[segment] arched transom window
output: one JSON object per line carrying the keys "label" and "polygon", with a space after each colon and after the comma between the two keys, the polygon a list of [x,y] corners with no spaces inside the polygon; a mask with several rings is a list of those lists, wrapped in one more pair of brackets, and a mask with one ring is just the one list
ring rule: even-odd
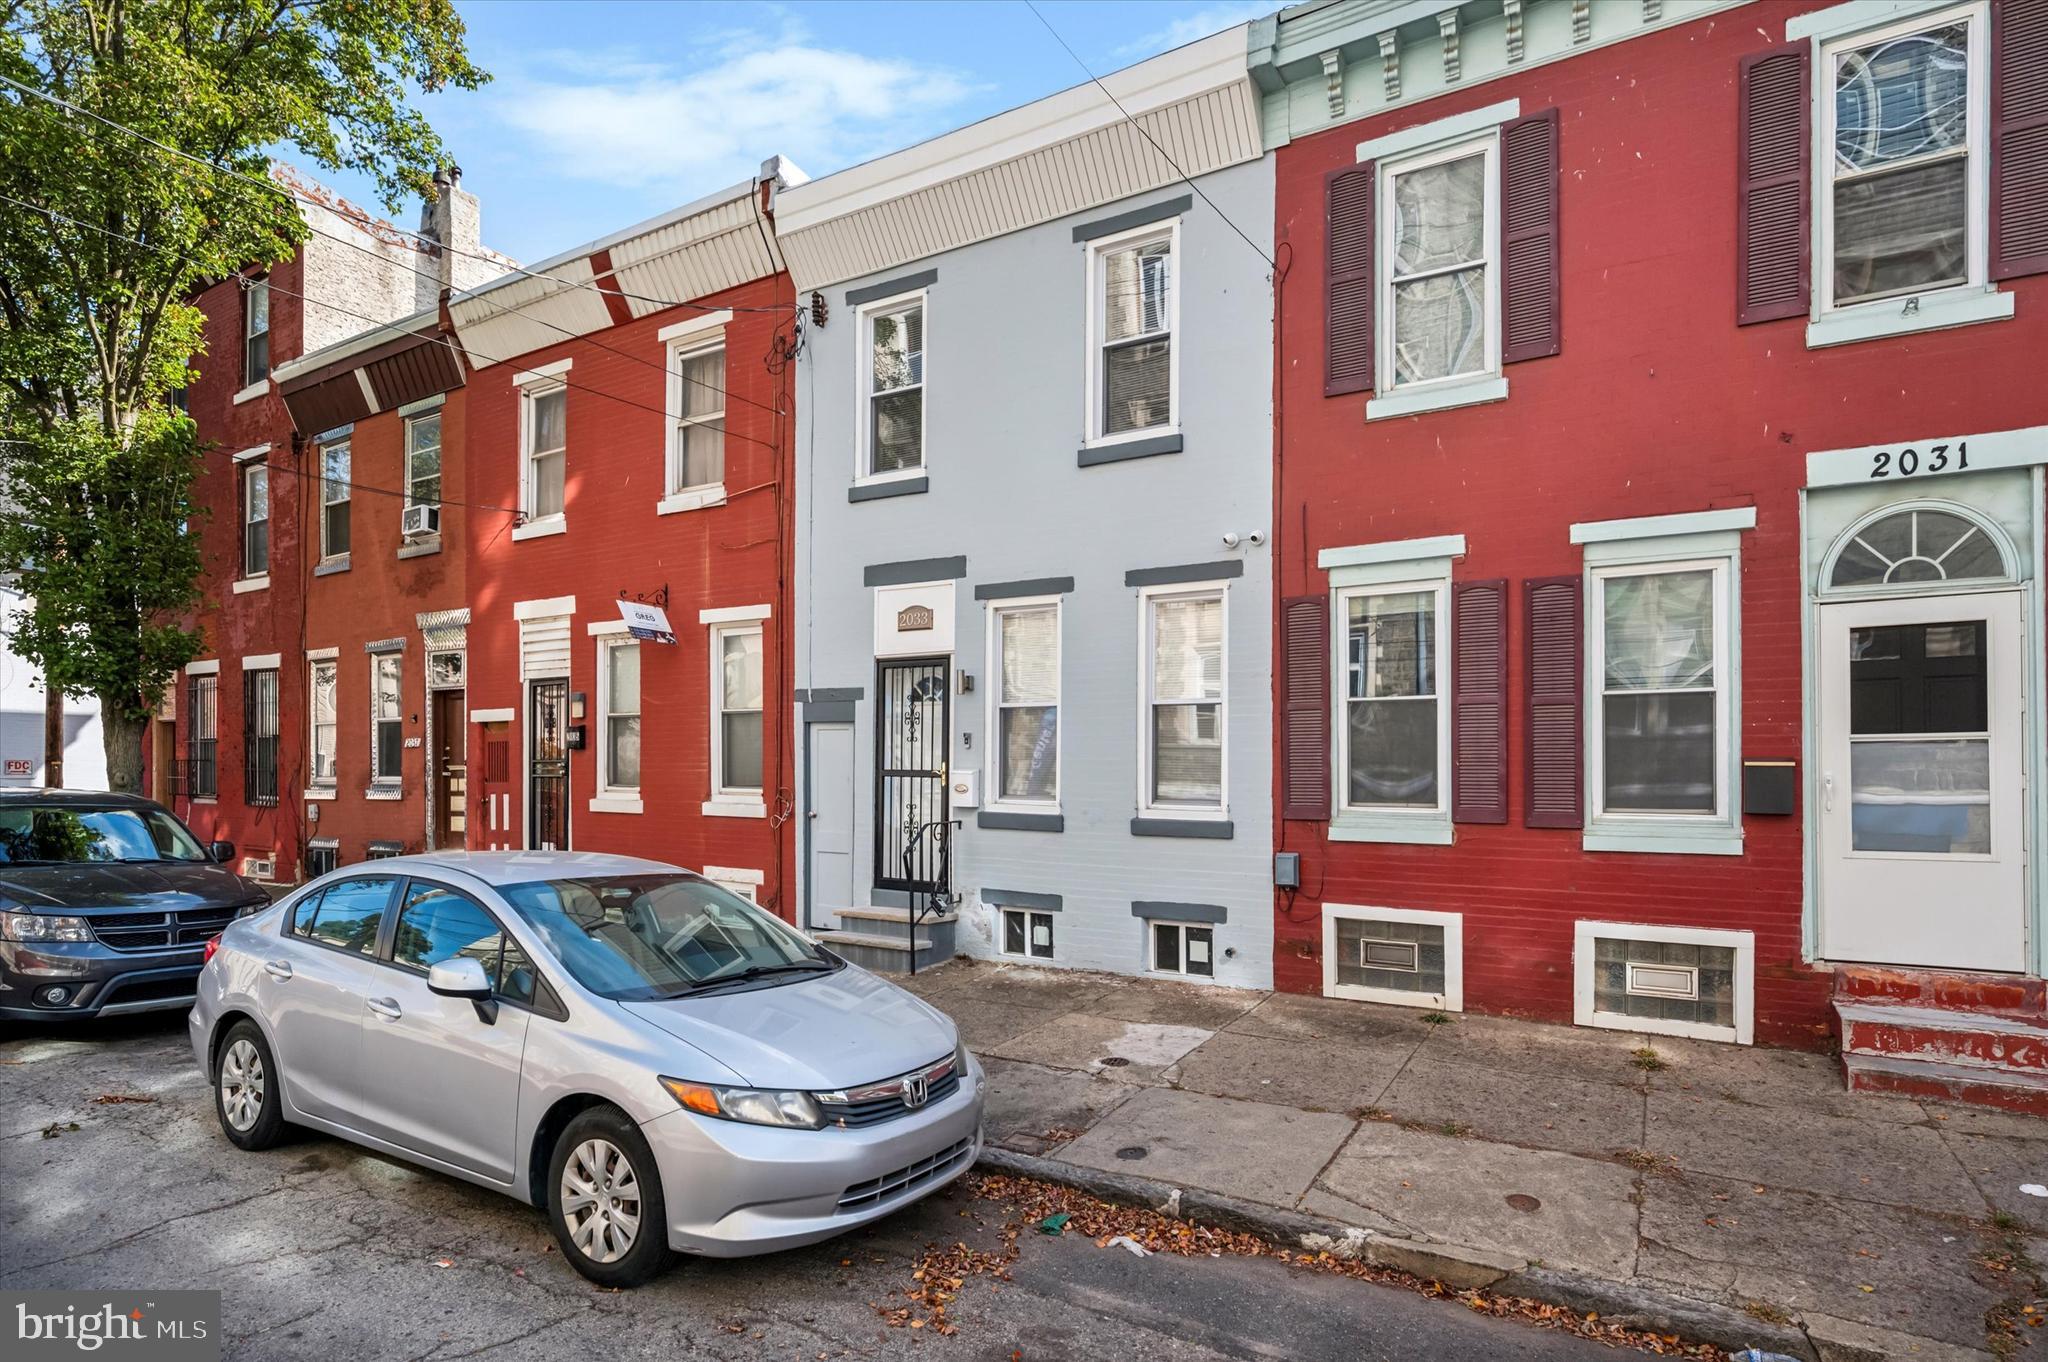
{"label": "arched transom window", "polygon": [[1934,583],[1999,579],[2009,576],[2002,548],[1982,525],[1952,511],[1924,507],[1901,510],[1883,517],[1854,532],[1837,554],[1828,585],[1835,589],[1853,589],[1892,584]]}

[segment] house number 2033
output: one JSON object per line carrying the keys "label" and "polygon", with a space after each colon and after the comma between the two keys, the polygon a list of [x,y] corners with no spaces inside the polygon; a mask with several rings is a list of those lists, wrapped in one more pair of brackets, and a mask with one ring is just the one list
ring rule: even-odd
{"label": "house number 2033", "polygon": [[1872,466],[1868,476],[1871,480],[1969,470],[1967,441],[1960,441],[1953,444],[1941,443],[1928,446],[1923,450],[1908,446],[1898,450],[1877,450],[1872,455]]}

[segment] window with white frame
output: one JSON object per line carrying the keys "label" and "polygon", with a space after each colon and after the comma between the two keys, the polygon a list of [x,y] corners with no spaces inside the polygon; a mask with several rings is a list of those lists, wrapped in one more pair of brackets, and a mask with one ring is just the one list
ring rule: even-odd
{"label": "window with white frame", "polygon": [[1143,797],[1144,811],[1164,816],[1219,816],[1224,808],[1225,687],[1224,682],[1224,595],[1220,588],[1150,593],[1144,598]]}
{"label": "window with white frame", "polygon": [[1340,639],[1339,808],[1377,813],[1438,813],[1447,807],[1449,706],[1443,701],[1447,588],[1442,583],[1410,583],[1341,590],[1338,594]]}
{"label": "window with white frame", "polygon": [[1498,133],[1489,131],[1482,137],[1380,163],[1378,170],[1381,251],[1378,352],[1382,393],[1500,372],[1499,299]]}
{"label": "window with white frame", "polygon": [[404,720],[402,698],[402,654],[394,652],[372,655],[371,775],[373,783],[380,785],[396,784],[401,782]]}
{"label": "window with white frame", "polygon": [[1974,3],[1824,44],[1819,65],[1822,141],[1827,157],[1819,188],[1817,244],[1824,310],[1985,282],[1987,243],[1987,10]]}
{"label": "window with white frame", "polygon": [[566,430],[566,385],[558,381],[532,385],[523,390],[523,512],[530,521],[561,517],[565,511]]}
{"label": "window with white frame", "polygon": [[1729,559],[1594,567],[1591,574],[1592,683],[1599,702],[1588,780],[1595,817],[1722,820],[1730,818],[1730,693]]}
{"label": "window with white frame", "polygon": [[921,292],[905,298],[886,301],[862,308],[862,451],[859,475],[865,479],[914,474],[925,464],[925,295]]}
{"label": "window with white frame", "polygon": [[1178,427],[1174,333],[1178,323],[1177,226],[1174,222],[1090,243],[1091,330],[1089,438],[1093,441],[1113,441],[1172,431]]}
{"label": "window with white frame", "polygon": [[1574,1018],[1576,1025],[1750,1044],[1754,1040],[1754,934],[1744,931],[1580,920],[1574,924]]}
{"label": "window with white frame", "polygon": [[406,469],[405,506],[439,505],[442,493],[442,413],[436,410],[408,418],[405,423]]}
{"label": "window with white frame", "polygon": [[267,277],[258,277],[244,283],[244,307],[243,386],[252,385],[267,379],[270,369],[270,333],[269,284]]}
{"label": "window with white frame", "polygon": [[713,798],[735,796],[759,799],[763,789],[763,716],[762,627],[758,622],[717,626],[712,630],[713,688]]}
{"label": "window with white frame", "polygon": [[601,726],[603,738],[600,790],[606,793],[637,794],[641,781],[641,649],[638,641],[629,637],[599,639]]}
{"label": "window with white frame", "polygon": [[266,463],[259,461],[243,465],[242,473],[242,574],[245,579],[267,576],[269,568],[269,531],[270,509],[268,467]]}
{"label": "window with white frame", "polygon": [[1456,913],[1326,903],[1323,908],[1323,993],[1328,997],[1455,1011],[1462,1010],[1462,918]]}
{"label": "window with white frame", "polygon": [[320,445],[321,483],[321,550],[323,559],[344,557],[350,552],[351,470],[351,441],[344,437]]}
{"label": "window with white frame", "polygon": [[336,763],[338,730],[337,709],[338,662],[333,659],[320,659],[309,663],[310,766],[309,787],[320,789],[333,789],[337,783]]}
{"label": "window with white frame", "polygon": [[1000,910],[1002,923],[1002,954],[1030,958],[1055,959],[1054,938],[1054,913],[1018,908],[1005,907]]}
{"label": "window with white frame", "polygon": [[1213,927],[1206,925],[1151,920],[1148,924],[1151,955],[1150,968],[1155,971],[1179,974],[1194,977],[1214,977]]}
{"label": "window with white frame", "polygon": [[991,606],[993,694],[994,764],[992,802],[999,805],[1057,805],[1059,797],[1060,604],[1055,600],[1002,603]]}
{"label": "window with white frame", "polygon": [[721,485],[725,476],[726,352],[722,337],[706,344],[701,337],[693,344],[685,340],[672,344],[669,351],[674,395],[667,491],[671,494]]}

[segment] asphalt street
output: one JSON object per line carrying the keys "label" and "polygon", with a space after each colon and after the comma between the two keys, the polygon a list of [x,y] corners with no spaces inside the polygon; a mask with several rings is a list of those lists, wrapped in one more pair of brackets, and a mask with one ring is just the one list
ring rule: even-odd
{"label": "asphalt street", "polygon": [[0,1288],[203,1288],[223,1291],[224,1357],[254,1359],[610,1358],[816,1359],[918,1356],[933,1359],[1387,1359],[1391,1362],[1615,1358],[1615,1349],[1386,1286],[1301,1271],[1269,1259],[1140,1257],[1078,1236],[1023,1235],[1008,1281],[971,1277],[948,1310],[957,1334],[890,1326],[883,1312],[903,1307],[916,1260],[935,1244],[996,1249],[1004,1209],[958,1186],[867,1229],[810,1249],[741,1261],[686,1260],[656,1284],[626,1294],[595,1289],[561,1262],[539,1213],[512,1200],[319,1136],[305,1135],[267,1154],[239,1154],[219,1135],[207,1091],[185,1044],[183,1015],[172,1013],[64,1030],[0,1030]]}

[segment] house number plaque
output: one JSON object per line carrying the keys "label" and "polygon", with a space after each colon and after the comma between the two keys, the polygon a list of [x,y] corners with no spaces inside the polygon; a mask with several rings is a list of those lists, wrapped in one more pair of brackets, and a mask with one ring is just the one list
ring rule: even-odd
{"label": "house number plaque", "polygon": [[897,615],[897,627],[899,632],[928,631],[934,627],[934,614],[929,606],[915,604],[904,607]]}

